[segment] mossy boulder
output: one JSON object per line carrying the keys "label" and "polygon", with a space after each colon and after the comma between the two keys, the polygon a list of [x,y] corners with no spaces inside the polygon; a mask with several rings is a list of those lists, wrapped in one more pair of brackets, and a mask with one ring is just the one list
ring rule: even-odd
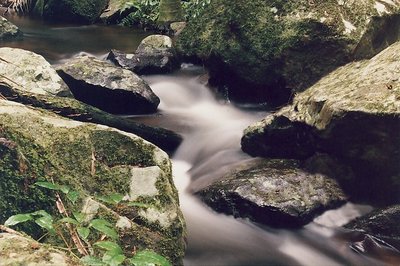
{"label": "mossy boulder", "polygon": [[6,19],[4,17],[0,16],[0,40],[7,40],[12,39],[21,38],[23,34],[22,33],[17,26],[13,24]]}
{"label": "mossy boulder", "polygon": [[199,59],[205,62],[210,71],[210,83],[221,87],[228,86],[228,96],[237,101],[272,102],[279,104],[287,102],[292,91],[302,91],[334,69],[356,58],[371,57],[398,39],[400,35],[398,31],[400,23],[399,3],[392,1],[377,2],[373,0],[347,1],[330,0],[326,1],[291,0],[287,1],[244,1],[214,0],[201,15],[191,20],[177,39],[177,48],[183,56]]}
{"label": "mossy boulder", "polygon": [[110,24],[114,24],[120,22],[122,18],[126,17],[128,14],[137,10],[137,8],[133,1],[129,0],[109,0],[107,8],[106,8],[102,14],[101,13],[100,19],[103,23]]}
{"label": "mossy boulder", "polygon": [[[54,194],[48,190],[31,185],[38,181],[54,182],[60,185],[65,185],[78,192],[79,197],[75,205],[65,199],[66,208],[70,211],[77,211],[86,214],[87,223],[96,218],[106,219],[118,229],[118,241],[127,255],[135,248],[142,249],[149,248],[165,256],[174,264],[181,264],[184,252],[185,225],[179,206],[178,194],[172,180],[171,163],[166,153],[153,145],[135,135],[105,126],[80,122],[62,118],[54,114],[5,100],[0,100],[0,191],[0,224],[4,222],[10,215],[43,209],[54,215],[57,213]],[[126,204],[115,204],[101,203],[98,198],[114,193],[123,194]],[[34,228],[28,226],[27,231],[35,232]],[[128,205],[133,201],[140,204]],[[90,215],[86,210],[91,210]]]}
{"label": "mossy boulder", "polygon": [[65,21],[79,23],[93,23],[98,20],[101,14],[108,4],[108,0],[47,0],[43,7],[43,17],[47,19],[55,20],[60,21]]}
{"label": "mossy boulder", "polygon": [[8,84],[9,87],[15,89],[43,95],[51,95],[72,97],[71,91],[55,70],[42,56],[26,50],[16,48],[2,47],[0,50],[0,80],[4,83]]}
{"label": "mossy boulder", "polygon": [[6,266],[24,265],[37,266],[77,266],[82,265],[78,259],[68,255],[61,251],[46,245],[41,244],[30,238],[15,234],[5,233],[0,233],[0,251],[1,265]]}
{"label": "mossy boulder", "polygon": [[7,84],[0,81],[0,93],[6,98],[12,101],[39,108],[45,109],[67,118],[83,122],[88,122],[100,124],[116,128],[139,136],[159,147],[170,154],[175,151],[182,141],[182,136],[172,131],[163,128],[150,126],[138,123],[133,120],[110,114],[92,106],[86,104],[75,99],[71,98],[37,94],[18,90],[11,87]]}
{"label": "mossy boulder", "polygon": [[173,41],[169,36],[163,35],[151,35],[142,40],[134,54],[127,54],[113,49],[109,54],[107,58],[119,66],[139,74],[152,74],[167,73],[179,68],[179,63],[173,45]]}
{"label": "mossy boulder", "polygon": [[132,72],[115,66],[109,62],[104,61],[88,56],[78,56],[57,67],[57,71],[64,81],[67,83],[76,99],[94,106],[111,113],[122,114],[136,114],[151,113],[156,111],[160,100],[154,93],[146,82],[138,76]]}
{"label": "mossy boulder", "polygon": [[[385,202],[399,202],[400,198],[398,192],[400,188],[400,154],[398,150],[400,146],[400,87],[400,62],[397,58],[400,51],[400,42],[396,42],[371,59],[351,63],[339,68],[322,79],[305,91],[297,94],[294,98],[293,103],[268,116],[263,120],[247,128],[242,139],[242,150],[254,156],[259,156],[283,158],[296,158],[305,159],[316,152],[322,152],[333,156],[352,168],[355,174],[355,179],[346,181],[344,185],[348,187],[349,194],[360,196],[368,201],[373,199]],[[291,152],[282,153],[283,149]],[[283,134],[287,140],[281,139]]]}
{"label": "mossy boulder", "polygon": [[263,160],[259,159],[242,165],[225,175],[221,179],[198,192],[202,199],[215,210],[239,217],[248,218],[256,222],[278,227],[299,227],[311,221],[317,215],[328,209],[338,207],[346,201],[345,195],[335,180],[321,174],[313,174],[301,169],[300,162],[293,160]]}

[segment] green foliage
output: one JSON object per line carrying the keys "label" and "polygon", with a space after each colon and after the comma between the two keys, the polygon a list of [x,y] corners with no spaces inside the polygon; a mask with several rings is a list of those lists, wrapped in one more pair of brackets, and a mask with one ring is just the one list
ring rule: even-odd
{"label": "green foliage", "polygon": [[137,10],[131,13],[126,17],[122,20],[120,24],[124,26],[131,26],[152,27],[156,27],[159,11],[159,0],[139,0],[135,1],[131,1],[126,4],[126,8],[134,6]]}
{"label": "green foliage", "polygon": [[[90,255],[85,256],[81,258],[81,262],[86,265],[95,266],[112,266],[125,265],[148,266],[152,265],[156,266],[169,266],[171,265],[166,258],[152,251],[146,250],[140,251],[130,258],[127,258],[121,247],[117,242],[119,238],[118,232],[113,224],[104,219],[92,219],[88,225],[85,220],[86,216],[84,213],[76,212],[72,212],[72,216],[68,214],[68,209],[63,214],[64,216],[55,220],[52,215],[43,210],[39,210],[34,212],[14,215],[8,218],[3,225],[8,226],[12,226],[31,221],[35,223],[52,235],[58,234],[63,240],[66,237],[63,234],[62,226],[67,224],[69,230],[76,230],[78,235],[85,243],[89,243],[88,246],[93,248]],[[71,190],[67,185],[60,185],[49,182],[37,182],[33,185],[64,194],[62,195],[74,205],[79,196],[78,192]],[[122,204],[124,197],[122,194],[115,193],[110,195],[99,197],[99,199],[109,204]],[[91,228],[103,235],[100,240],[91,245],[89,240],[92,231]],[[126,202],[127,206],[147,207],[150,205],[134,202]],[[57,205],[62,204],[61,196],[57,193]],[[70,238],[74,237],[70,232]],[[103,240],[108,238],[112,241]]]}
{"label": "green foliage", "polygon": [[192,0],[188,1],[184,1],[183,3],[183,7],[185,15],[186,20],[190,20],[191,18],[195,18],[199,16],[211,2],[211,0]]}

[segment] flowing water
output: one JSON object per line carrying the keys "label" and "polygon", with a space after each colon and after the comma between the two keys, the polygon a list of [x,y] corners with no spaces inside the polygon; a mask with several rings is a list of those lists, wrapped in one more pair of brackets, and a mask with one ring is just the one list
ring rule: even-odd
{"label": "flowing water", "polygon": [[[187,222],[188,232],[188,247],[184,265],[374,265],[384,263],[363,256],[352,251],[349,246],[352,235],[343,231],[340,226],[352,219],[370,211],[370,207],[349,203],[337,210],[328,211],[303,228],[296,230],[279,230],[256,224],[244,219],[235,219],[230,216],[216,213],[206,206],[195,196],[194,192],[216,180],[235,165],[253,159],[240,151],[240,139],[244,128],[265,116],[264,112],[239,109],[229,103],[217,100],[204,83],[205,71],[200,67],[184,64],[181,70],[169,75],[157,75],[144,77],[161,100],[158,113],[153,115],[131,118],[147,124],[160,126],[174,130],[184,136],[184,141],[173,156],[173,165],[174,179],[180,193],[180,202]],[[25,32],[23,41],[0,42],[0,46],[9,46],[22,48],[42,54],[53,64],[83,52],[93,54],[102,58],[111,48],[127,51],[134,51],[138,44],[148,33],[119,27],[55,25],[13,16],[11,20]]]}

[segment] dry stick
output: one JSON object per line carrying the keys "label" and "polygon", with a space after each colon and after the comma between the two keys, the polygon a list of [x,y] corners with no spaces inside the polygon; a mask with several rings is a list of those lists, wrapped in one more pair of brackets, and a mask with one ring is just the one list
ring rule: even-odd
{"label": "dry stick", "polygon": [[[87,250],[83,244],[80,238],[77,233],[69,223],[65,223],[65,225],[67,228],[75,245],[77,248],[79,253],[84,256],[89,255],[88,251]],[[56,193],[56,199],[57,197],[56,204],[56,205],[60,213],[61,214],[67,216],[65,217],[69,217],[64,205],[59,194],[60,193]]]}
{"label": "dry stick", "polygon": [[13,234],[20,236],[25,237],[24,235],[19,232],[16,231],[10,228],[3,225],[0,225],[0,230],[8,233]]}

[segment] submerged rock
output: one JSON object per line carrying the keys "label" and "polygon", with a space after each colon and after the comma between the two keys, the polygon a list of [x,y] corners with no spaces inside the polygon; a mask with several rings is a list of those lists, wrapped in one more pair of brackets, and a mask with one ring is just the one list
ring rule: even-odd
{"label": "submerged rock", "polygon": [[44,18],[59,21],[66,21],[80,23],[94,23],[100,16],[103,11],[107,6],[108,0],[48,0],[43,6],[43,11],[42,13]]}
{"label": "submerged rock", "polygon": [[[65,119],[46,111],[37,110],[17,103],[0,100],[0,224],[10,216],[19,213],[25,213],[43,209],[56,216],[55,198],[51,191],[31,185],[38,181],[54,182],[59,185],[66,185],[79,194],[75,204],[65,201],[68,210],[82,212],[86,217],[85,221],[89,222],[93,219],[105,219],[118,229],[117,241],[128,255],[134,249],[152,249],[165,256],[175,265],[181,264],[184,253],[185,224],[179,206],[178,194],[172,179],[171,163],[166,153],[153,145],[135,135],[104,126]],[[124,196],[124,203],[103,205],[98,199],[102,196],[106,196],[116,193]],[[28,224],[25,229],[28,233],[39,234],[40,230]],[[137,204],[129,205],[132,200]]]}
{"label": "submerged rock", "polygon": [[[371,59],[352,63],[342,67],[331,73],[305,91],[296,95],[292,104],[267,117],[263,120],[246,129],[242,141],[242,150],[254,156],[259,156],[285,158],[295,157],[287,154],[282,154],[281,150],[292,150],[292,154],[310,155],[313,151],[326,153],[337,158],[343,163],[351,167],[355,175],[355,179],[349,181],[344,178],[343,183],[351,194],[361,197],[389,202],[399,202],[400,158],[398,147],[400,147],[400,84],[400,62],[397,58],[400,51],[400,41],[386,49]],[[281,141],[282,133],[287,139],[299,141]],[[277,127],[280,121],[285,121],[284,127]]]}
{"label": "submerged rock", "polygon": [[75,266],[82,265],[79,260],[67,255],[63,252],[45,245],[39,243],[32,239],[18,235],[6,233],[0,233],[0,249],[1,265],[4,266],[25,265],[34,266]]}
{"label": "submerged rock", "polygon": [[22,37],[23,34],[22,33],[17,26],[13,24],[6,19],[4,17],[0,16],[0,40],[2,40],[13,39]]}
{"label": "submerged rock", "polygon": [[203,13],[190,21],[177,40],[177,48],[183,56],[199,58],[206,63],[210,71],[210,82],[221,87],[229,86],[229,98],[237,101],[272,102],[280,105],[288,101],[292,91],[302,91],[339,66],[356,59],[372,57],[392,43],[399,39],[400,13],[400,3],[396,1],[372,1],[368,0],[350,1],[329,0],[325,1],[294,0],[286,1],[244,1],[214,0]]}
{"label": "submerged rock", "polygon": [[122,114],[139,114],[156,112],[160,100],[153,92],[147,83],[139,77],[130,71],[115,66],[110,63],[86,56],[79,56],[58,67],[57,71],[70,88],[76,99],[77,99],[111,113]]}
{"label": "submerged rock", "polygon": [[143,124],[137,123],[131,120],[110,114],[72,98],[59,97],[46,95],[42,95],[14,90],[7,84],[0,82],[0,93],[9,100],[21,103],[27,105],[48,110],[64,117],[83,122],[88,122],[100,124],[116,128],[137,135],[154,144],[169,153],[173,153],[175,151],[182,141],[182,136],[172,131],[158,127],[147,126]]}
{"label": "submerged rock", "polygon": [[115,50],[111,51],[107,59],[124,68],[139,74],[151,74],[171,72],[172,70],[177,69],[179,65],[172,46],[172,40],[170,37],[163,35],[151,35],[142,40],[142,41],[134,54],[128,54]]}
{"label": "submerged rock", "polygon": [[[394,246],[398,249],[400,249],[400,205],[395,205],[382,209],[378,209],[364,216],[360,217],[344,226],[347,227],[346,228],[362,232],[363,233],[371,235],[388,243]],[[400,255],[400,253],[397,254]]]}
{"label": "submerged rock", "polygon": [[72,95],[68,87],[52,67],[42,56],[29,51],[16,48],[2,47],[0,50],[0,80],[14,90],[24,91],[42,95],[47,95],[66,96],[71,97]]}
{"label": "submerged rock", "polygon": [[244,165],[226,175],[216,182],[198,192],[202,199],[215,210],[236,216],[237,217],[249,218],[253,221],[277,227],[295,227],[303,225],[311,221],[317,215],[328,209],[337,207],[346,201],[346,197],[336,182],[332,179],[321,174],[311,174],[301,169],[298,161],[292,160],[257,160],[249,164]]}

